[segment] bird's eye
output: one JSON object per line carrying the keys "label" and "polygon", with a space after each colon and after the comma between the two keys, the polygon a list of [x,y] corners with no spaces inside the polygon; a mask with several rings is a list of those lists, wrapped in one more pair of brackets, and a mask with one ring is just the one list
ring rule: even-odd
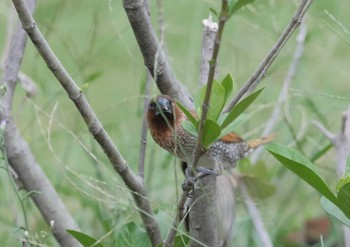
{"label": "bird's eye", "polygon": [[152,103],[151,101],[149,106],[151,110],[155,110],[156,109],[156,105],[155,102],[152,101]]}

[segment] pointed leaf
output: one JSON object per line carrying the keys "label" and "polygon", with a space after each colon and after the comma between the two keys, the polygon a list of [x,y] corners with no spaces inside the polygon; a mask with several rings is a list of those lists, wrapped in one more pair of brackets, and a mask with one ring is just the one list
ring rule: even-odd
{"label": "pointed leaf", "polygon": [[251,94],[241,101],[236,105],[233,108],[221,126],[222,130],[223,129],[236,119],[242,112],[244,112],[257,97],[262,91],[264,88],[261,89]]}
{"label": "pointed leaf", "polygon": [[314,165],[305,157],[295,150],[281,144],[274,143],[266,145],[266,148],[271,154],[285,166],[292,171],[310,185],[328,199],[332,202],[338,205],[337,200],[335,196],[321,177],[317,173],[314,169]]}
{"label": "pointed leaf", "polygon": [[221,84],[215,80],[213,82],[211,94],[210,101],[209,109],[207,117],[208,119],[217,120],[220,114],[225,102],[225,90]]}
{"label": "pointed leaf", "polygon": [[349,175],[345,177],[341,177],[337,184],[336,189],[337,187],[337,192],[339,192],[342,187],[348,183],[350,183],[350,175]]}
{"label": "pointed leaf", "polygon": [[253,3],[256,0],[244,0],[232,1],[233,0],[229,1],[233,3],[230,4],[229,2],[229,9],[230,13],[229,16],[231,16],[240,9],[246,5]]}
{"label": "pointed leaf", "polygon": [[196,137],[198,136],[197,127],[196,128],[197,124],[196,126],[191,123],[193,122],[187,121],[183,121],[182,124],[182,126],[187,132]]}
{"label": "pointed leaf", "polygon": [[232,122],[227,126],[221,130],[221,134],[220,137],[221,137],[229,133],[234,132],[240,126],[247,122],[251,116],[251,114],[246,114],[242,113]]}
{"label": "pointed leaf", "polygon": [[197,121],[195,118],[187,108],[178,101],[176,99],[175,101],[177,105],[184,113],[190,122],[192,122],[193,125],[196,125]]}
{"label": "pointed leaf", "polygon": [[203,143],[204,148],[208,149],[212,143],[216,141],[220,135],[221,131],[220,126],[214,121],[210,119],[206,119],[206,121],[204,127],[204,131],[203,140],[202,145]]}
{"label": "pointed leaf", "polygon": [[340,189],[337,196],[338,203],[340,208],[348,219],[350,219],[350,182],[349,182],[345,184],[340,188]]}
{"label": "pointed leaf", "polygon": [[350,219],[346,217],[344,213],[333,203],[331,201],[324,197],[321,197],[320,202],[323,209],[328,213],[334,217],[345,225],[349,227],[350,227]]}
{"label": "pointed leaf", "polygon": [[225,91],[225,98],[224,102],[226,103],[228,98],[230,97],[233,91],[233,79],[231,75],[232,74],[227,74],[227,75],[223,80],[221,83],[221,84],[223,87]]}
{"label": "pointed leaf", "polygon": [[115,246],[132,247],[136,246],[141,247],[150,247],[151,245],[149,239],[145,230],[133,222],[130,222],[125,225],[122,228],[119,233]]}
{"label": "pointed leaf", "polygon": [[94,245],[97,241],[97,240],[90,236],[84,233],[77,231],[69,229],[65,230],[85,247],[88,247],[93,245],[97,247],[103,247],[103,245],[99,243],[99,244]]}
{"label": "pointed leaf", "polygon": [[184,247],[188,246],[189,241],[189,237],[183,234],[181,235],[177,235],[175,238],[174,242],[173,247]]}

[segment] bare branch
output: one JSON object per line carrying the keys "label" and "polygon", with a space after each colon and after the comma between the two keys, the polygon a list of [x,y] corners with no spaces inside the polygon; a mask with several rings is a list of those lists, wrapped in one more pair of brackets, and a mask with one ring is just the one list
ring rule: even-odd
{"label": "bare branch", "polygon": [[248,91],[253,91],[260,82],[265,76],[267,71],[278,54],[282,48],[289,39],[292,34],[295,30],[300,24],[304,15],[311,4],[313,0],[302,0],[294,15],[292,19],[271,50],[267,55],[248,81],[247,80],[233,99],[227,106],[224,110],[224,112],[229,112]]}
{"label": "bare branch", "polygon": [[199,86],[202,86],[206,84],[208,79],[209,67],[209,62],[212,57],[213,51],[214,42],[218,28],[218,24],[217,23],[212,21],[212,17],[209,13],[209,18],[202,21],[203,25],[202,39],[201,56],[200,69],[199,82]]}
{"label": "bare branch", "polygon": [[[202,44],[202,59],[201,78],[206,77],[206,90],[203,102],[202,103],[202,111],[198,129],[198,135],[194,153],[194,159],[191,165],[191,173],[196,170],[200,158],[203,153],[202,142],[204,134],[204,127],[210,105],[210,100],[212,87],[216,69],[217,61],[224,29],[229,13],[227,0],[223,0],[221,6],[221,10],[219,18],[219,22],[217,30],[215,30],[215,25],[210,20],[202,24],[207,24],[211,25],[210,31],[212,32],[207,38],[203,38],[203,41],[209,41]],[[217,206],[216,202],[217,196],[217,180],[216,176],[208,176],[199,181],[200,187],[194,190],[194,196],[189,214],[190,232],[192,237],[209,246],[217,246],[217,219],[216,214]],[[192,241],[190,246],[200,246],[199,243]],[[200,83],[205,84],[201,79],[200,78]],[[205,27],[203,36],[207,30]],[[213,36],[215,38],[210,40]]]}
{"label": "bare branch", "polygon": [[153,246],[157,245],[158,243],[162,242],[159,227],[153,215],[149,200],[147,199],[143,181],[143,179],[135,175],[129,167],[117,148],[112,141],[105,130],[80,89],[72,78],[65,69],[46,41],[35,22],[23,0],[12,0],[18,13],[24,29],[26,30],[33,43],[49,68],[66,91],[69,97],[74,103],[87,125],[90,132],[103,150],[110,161],[113,167],[120,175],[129,189],[133,192],[132,194],[137,206],[149,237]]}
{"label": "bare branch", "polygon": [[332,133],[321,123],[315,120],[313,121],[312,122],[316,128],[318,128],[321,133],[327,138],[334,143],[335,139],[336,139],[336,135]]}
{"label": "bare branch", "polygon": [[[266,136],[272,133],[274,127],[280,118],[281,116],[281,108],[283,104],[288,98],[288,92],[292,81],[296,73],[297,67],[304,50],[304,46],[305,40],[307,33],[307,26],[304,20],[301,24],[297,38],[297,46],[293,55],[292,60],[285,78],[283,84],[279,97],[271,115],[270,119],[267,123],[265,128],[261,136]],[[257,161],[263,149],[262,146],[252,153],[250,160],[254,165]]]}
{"label": "bare branch", "polygon": [[[56,239],[62,246],[81,246],[78,242],[66,232],[66,229],[74,229],[78,230],[78,227],[74,220],[57,194],[54,188],[39,165],[36,161],[28,145],[19,132],[11,115],[12,101],[20,66],[26,43],[27,35],[20,25],[12,36],[9,48],[5,58],[3,75],[0,82],[6,90],[1,98],[2,102],[0,116],[1,120],[6,123],[5,139],[6,155],[11,166],[18,175],[25,189],[30,192],[36,191],[39,193],[32,193],[31,197],[40,211],[48,225],[53,221],[55,226],[53,232]],[[34,9],[35,1],[27,0],[31,13]]]}
{"label": "bare branch", "polygon": [[193,102],[186,88],[176,79],[164,54],[154,31],[151,25],[147,11],[145,7],[144,0],[123,0],[123,5],[137,41],[144,59],[144,63],[154,78],[161,93],[169,95],[178,100],[189,109],[194,109]]}
{"label": "bare branch", "polygon": [[255,205],[249,194],[245,185],[242,181],[240,184],[239,182],[239,187],[245,202],[247,210],[248,210],[249,214],[251,217],[255,228],[263,246],[266,247],[273,247],[273,245],[268,233],[265,228],[259,211]]}

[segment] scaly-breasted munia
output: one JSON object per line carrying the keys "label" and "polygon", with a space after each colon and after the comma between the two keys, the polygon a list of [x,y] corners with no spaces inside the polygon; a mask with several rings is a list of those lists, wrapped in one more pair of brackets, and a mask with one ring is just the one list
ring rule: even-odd
{"label": "scaly-breasted munia", "polygon": [[[188,119],[187,118],[183,111],[178,107],[173,98],[167,95],[160,95],[150,100],[148,108],[147,117],[148,125],[151,134],[155,142],[181,160],[186,162],[191,165],[194,157],[194,151],[197,139],[196,137],[186,131],[182,126],[182,122]],[[269,137],[246,142],[239,136],[232,132],[224,136],[212,144],[211,147],[199,158],[198,166],[213,170],[213,173],[217,174],[221,174],[224,168],[232,168],[236,166],[237,161],[245,157],[252,150],[263,144],[271,141],[272,137]]]}

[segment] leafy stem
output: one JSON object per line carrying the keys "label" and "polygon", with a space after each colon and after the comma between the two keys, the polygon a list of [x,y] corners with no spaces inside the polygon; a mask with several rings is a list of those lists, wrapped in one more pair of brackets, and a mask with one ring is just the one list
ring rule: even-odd
{"label": "leafy stem", "polygon": [[210,105],[210,100],[211,94],[214,78],[216,65],[217,63],[217,59],[220,47],[224,27],[228,18],[229,13],[228,2],[227,0],[223,0],[222,3],[219,19],[218,31],[215,38],[214,43],[212,58],[209,62],[209,71],[206,90],[204,99],[202,105],[202,112],[201,117],[198,128],[198,135],[195,149],[194,154],[194,158],[192,166],[192,170],[196,169],[200,156],[207,150],[203,149],[202,145],[204,134],[204,128],[206,121],[208,112]]}

